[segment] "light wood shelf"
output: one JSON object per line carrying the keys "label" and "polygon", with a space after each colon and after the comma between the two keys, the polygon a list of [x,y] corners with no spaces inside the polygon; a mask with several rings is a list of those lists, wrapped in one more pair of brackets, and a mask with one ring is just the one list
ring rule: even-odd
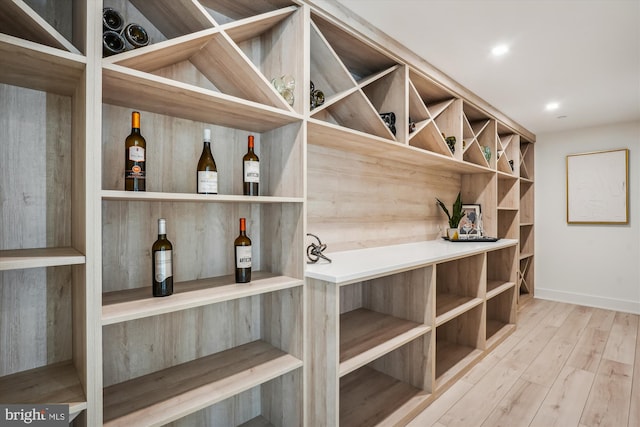
{"label": "light wood shelf", "polygon": [[401,424],[411,418],[411,408],[418,407],[432,398],[430,394],[397,379],[366,366],[340,379],[340,407],[339,424],[345,426],[366,427]]}
{"label": "light wood shelf", "polygon": [[303,285],[301,280],[283,276],[277,276],[256,271],[253,275],[251,283],[245,284],[236,284],[234,276],[227,276],[174,283],[174,295],[164,298],[153,298],[151,287],[139,288],[103,293],[102,324],[107,325],[153,316],[165,314],[216,303],[295,287]]}
{"label": "light wood shelf", "polygon": [[260,104],[184,83],[111,64],[103,64],[103,102],[128,108],[133,105],[142,110],[207,123],[214,117],[216,125],[249,130],[255,132],[265,132],[301,120],[300,116],[292,112]]}
{"label": "light wood shelf", "polygon": [[56,363],[6,376],[0,377],[0,401],[4,404],[69,404],[69,413],[72,418],[87,407],[86,398],[75,367],[71,361]]}
{"label": "light wood shelf", "polygon": [[218,195],[210,195],[187,193],[147,192],[133,192],[113,190],[102,190],[102,200],[127,201],[169,202],[199,202],[222,203],[245,203],[276,204],[287,203],[300,204],[304,202],[303,198],[297,197],[252,196],[230,195],[216,194]]}
{"label": "light wood shelf", "polygon": [[424,325],[365,309],[359,309],[340,315],[340,361],[339,376],[341,377],[361,367],[387,353],[423,335],[431,330],[430,326]]}
{"label": "light wood shelf", "polygon": [[516,283],[512,282],[503,282],[495,280],[487,281],[487,288],[486,299],[488,300],[514,287]]}
{"label": "light wood shelf", "polygon": [[483,299],[474,297],[463,296],[452,294],[438,293],[436,296],[436,314],[435,325],[439,326],[456,317],[474,308],[483,303]]}
{"label": "light wood shelf", "polygon": [[[170,422],[301,367],[302,361],[262,341],[255,341],[237,347],[108,387],[104,391],[105,426],[143,425],[158,425]],[[156,392],[163,389],[162,393]]]}
{"label": "light wood shelf", "polygon": [[3,64],[0,68],[0,83],[12,85],[69,96],[73,95],[84,72],[86,65],[86,59],[82,56],[41,45],[4,34],[0,34],[0,54],[3,59]]}
{"label": "light wood shelf", "polygon": [[334,124],[322,122],[314,119],[308,119],[309,132],[308,143],[325,147],[334,148],[349,152],[364,153],[373,157],[385,158],[399,162],[433,168],[437,170],[473,174],[489,172],[487,168],[455,160],[451,157],[396,142],[339,126]]}
{"label": "light wood shelf", "polygon": [[532,252],[522,252],[521,254],[520,252],[519,258],[522,260],[528,258],[530,258],[534,256],[534,253]]}
{"label": "light wood shelf", "polygon": [[67,247],[61,248],[40,248],[28,249],[6,250],[0,250],[0,271],[31,268],[84,264],[85,262],[85,256],[76,249]]}

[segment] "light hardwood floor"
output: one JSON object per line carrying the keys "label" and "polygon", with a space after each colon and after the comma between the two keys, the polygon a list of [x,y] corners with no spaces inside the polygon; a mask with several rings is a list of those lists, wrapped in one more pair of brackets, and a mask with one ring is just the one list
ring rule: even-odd
{"label": "light hardwood floor", "polygon": [[523,427],[588,427],[595,426],[618,427],[640,427],[640,316],[636,315],[543,300],[532,300],[520,310],[517,330],[410,423],[408,427],[475,427]]}

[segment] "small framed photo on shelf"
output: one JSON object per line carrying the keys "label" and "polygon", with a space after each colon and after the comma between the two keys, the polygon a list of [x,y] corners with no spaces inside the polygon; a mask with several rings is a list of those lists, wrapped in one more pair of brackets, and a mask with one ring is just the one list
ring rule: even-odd
{"label": "small framed photo on shelf", "polygon": [[459,224],[459,239],[472,239],[482,237],[481,204],[463,204],[462,208],[464,215]]}

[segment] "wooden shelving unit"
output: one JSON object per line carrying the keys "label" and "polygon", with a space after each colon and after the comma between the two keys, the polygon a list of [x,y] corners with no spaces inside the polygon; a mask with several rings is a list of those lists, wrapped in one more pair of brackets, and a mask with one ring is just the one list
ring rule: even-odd
{"label": "wooden shelving unit", "polygon": [[[204,425],[217,416],[216,423],[235,425],[263,421],[277,425],[302,425],[302,394],[303,338],[302,333],[303,281],[302,248],[304,201],[304,137],[300,101],[295,109],[288,105],[269,81],[287,71],[302,82],[303,47],[296,42],[304,35],[302,8],[288,4],[238,19],[225,19],[226,3],[208,2],[205,8],[192,1],[187,12],[200,17],[174,26],[170,18],[181,7],[173,2],[161,2],[157,10],[144,2],[132,1],[122,13],[145,16],[152,32],[164,34],[155,45],[107,58],[102,62],[102,288],[104,416],[104,425],[145,424]],[[149,143],[147,161],[157,169],[148,168],[148,193],[124,193],[119,142],[127,135],[130,110],[141,110],[142,132]],[[152,298],[150,290],[148,236],[155,235],[153,218],[167,217],[168,235],[175,249],[174,295],[166,299]],[[234,284],[232,247],[239,217],[246,217],[254,249],[252,283],[245,285]],[[213,153],[218,165],[219,195],[205,196],[196,194],[194,168],[202,149],[202,130],[211,128]],[[261,196],[242,196],[241,160],[250,134],[254,135],[261,164]],[[148,386],[159,382],[169,392],[157,399],[148,395]],[[225,420],[220,419],[219,410],[231,398],[241,409],[227,412]],[[157,325],[184,331],[164,337]],[[264,49],[279,53],[277,63]],[[137,343],[126,337],[145,336]]]}
{"label": "wooden shelving unit", "polygon": [[[0,5],[0,186],[3,190],[0,227],[0,299],[3,321],[0,326],[0,361],[0,403],[67,403],[76,426],[164,424],[183,426],[219,424],[233,426],[402,425],[514,329],[517,305],[534,294],[534,135],[369,26],[359,24],[331,2],[320,0],[192,0],[116,0],[59,2],[45,7],[34,0],[11,0]],[[445,220],[433,201],[436,196],[449,205],[461,191],[464,203],[481,205],[486,233],[510,244],[477,250],[473,244],[455,247],[456,257],[441,245],[428,263],[414,260],[391,272],[372,274],[333,286],[305,277],[306,232],[315,233],[334,251],[385,248],[393,244],[439,240]],[[127,22],[141,23],[152,38],[149,46],[102,59],[100,14],[103,7],[117,8]],[[148,141],[147,193],[123,192],[122,141],[128,136],[131,110],[142,112],[142,133]],[[150,297],[150,250],[159,216],[167,219],[168,235],[175,248],[175,295],[161,299]],[[232,246],[239,217],[246,217],[254,249],[254,279],[249,285],[234,284]],[[195,166],[201,152],[203,128],[212,129],[212,148],[219,172],[219,195],[196,195]],[[248,135],[254,135],[262,169],[259,197],[242,196],[241,157],[246,151]],[[295,78],[294,103],[290,106],[272,85],[272,79],[287,74]],[[310,81],[326,95],[325,104],[310,108]],[[379,114],[395,113],[395,134]],[[444,138],[456,136],[453,151]],[[386,254],[377,266],[399,254]],[[167,394],[148,393],[160,386]]]}
{"label": "wooden shelving unit", "polygon": [[[310,397],[307,404],[310,426],[338,423],[342,425],[394,425],[407,422],[483,357],[487,351],[505,338],[515,327],[517,240],[513,239],[497,244],[461,244],[431,241],[331,253],[333,263],[308,267],[309,307],[307,313],[309,343],[307,392]],[[315,385],[323,378],[329,389],[318,389]]]}
{"label": "wooden shelving unit", "polygon": [[[93,331],[91,325],[93,292],[86,283],[96,261],[88,248],[92,230],[85,220],[90,211],[87,180],[92,175],[85,163],[84,129],[88,122],[86,116],[92,107],[87,99],[93,92],[92,80],[86,75],[90,67],[85,55],[85,35],[81,30],[73,42],[62,34],[72,34],[71,22],[61,23],[55,28],[24,1],[13,0],[0,6],[0,54],[4,57],[0,73],[0,178],[3,197],[0,226],[0,303],[2,310],[0,327],[0,403],[51,403],[68,404],[71,420],[89,408],[95,408],[94,396],[95,384],[91,377],[95,364],[89,351],[93,346]],[[83,21],[83,8],[60,4],[61,12],[76,15]]]}
{"label": "wooden shelving unit", "polygon": [[519,232],[520,246],[520,257],[518,274],[519,292],[519,302],[521,305],[530,300],[533,296],[535,291],[534,272],[534,254],[535,250],[534,239],[534,217],[535,213],[534,206],[534,165],[535,159],[534,144],[529,140],[522,138],[520,141],[520,148],[519,152],[520,160],[520,228]]}

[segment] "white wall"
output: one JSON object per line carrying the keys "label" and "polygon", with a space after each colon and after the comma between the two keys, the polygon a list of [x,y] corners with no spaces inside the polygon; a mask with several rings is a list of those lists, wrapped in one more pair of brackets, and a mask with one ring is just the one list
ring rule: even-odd
{"label": "white wall", "polygon": [[[635,121],[570,131],[537,135],[535,150],[535,297],[611,309],[640,314],[640,121]],[[569,225],[566,221],[566,155],[571,154],[620,148],[629,148],[629,196],[630,202],[629,225]]]}

